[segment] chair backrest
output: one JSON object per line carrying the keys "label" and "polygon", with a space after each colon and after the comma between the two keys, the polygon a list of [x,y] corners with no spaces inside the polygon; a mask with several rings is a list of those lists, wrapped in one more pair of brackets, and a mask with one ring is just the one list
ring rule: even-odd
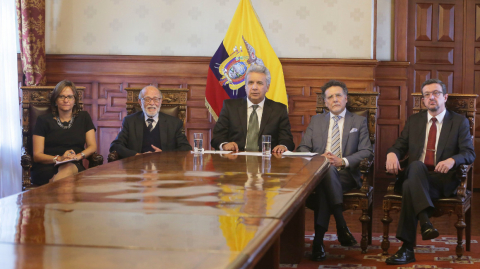
{"label": "chair backrest", "polygon": [[[475,138],[475,124],[476,104],[477,94],[448,94],[448,96],[446,104],[446,108],[450,110],[465,116],[469,120],[470,128],[470,132],[472,136],[472,142]],[[422,93],[412,93],[413,101],[413,114],[417,113],[426,109],[422,100]]]}
{"label": "chair backrest", "polygon": [[[349,91],[348,96],[347,106],[347,110],[351,112],[367,118],[367,124],[371,143],[374,145],[376,138],[376,123],[377,113],[378,105],[377,107],[378,92],[357,92]],[[321,90],[320,92],[316,92],[317,98],[316,113],[328,113],[329,111],[324,102]]]}
{"label": "chair backrest", "polygon": [[[470,133],[472,137],[472,142],[475,138],[475,124],[476,104],[477,94],[448,94],[448,96],[446,104],[446,108],[450,110],[465,116],[468,119],[470,127]],[[460,185],[457,189],[457,195],[465,197],[466,190],[473,191],[473,167],[468,169],[468,165],[462,165],[462,169],[457,170],[457,174],[461,181]],[[422,101],[422,93],[412,93],[413,101],[413,114],[417,113],[426,109]],[[473,142],[473,146],[476,144]],[[473,164],[469,165],[473,166]]]}
{"label": "chair backrest", "polygon": [[[164,113],[172,116],[177,117],[182,120],[185,127],[186,113],[186,106],[188,89],[174,88],[159,88],[162,94],[162,105],[160,111]],[[142,88],[125,88],[127,95],[127,114],[129,115],[142,110],[138,102],[138,97],[140,92]]]}
{"label": "chair backrest", "polygon": [[[23,118],[22,125],[23,146],[25,150],[31,157],[33,153],[32,142],[32,135],[38,116],[40,116],[51,112],[50,101],[51,94],[55,86],[25,86],[21,87],[22,93],[22,99],[21,101]],[[79,110],[83,110],[83,96],[85,87],[76,87],[79,95]]]}

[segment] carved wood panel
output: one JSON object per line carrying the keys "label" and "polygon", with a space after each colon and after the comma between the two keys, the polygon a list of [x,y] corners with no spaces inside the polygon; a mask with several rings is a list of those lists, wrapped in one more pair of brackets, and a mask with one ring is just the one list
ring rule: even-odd
{"label": "carved wood panel", "polygon": [[[465,53],[464,57],[465,65],[464,76],[463,80],[466,93],[475,93],[480,95],[480,0],[466,0],[466,12],[465,21],[467,21],[465,29],[465,45],[464,49]],[[477,125],[475,144],[475,148],[480,151],[480,127]],[[474,172],[476,176],[480,176],[480,168],[480,158],[476,158]],[[474,181],[474,188],[480,188],[480,180]],[[477,111],[476,120],[480,119],[480,111]],[[480,104],[480,100],[477,100],[477,108]],[[477,156],[479,156],[479,152],[477,152]]]}
{"label": "carved wood panel", "polygon": [[[409,94],[421,91],[420,86],[426,79],[433,78],[439,78],[447,85],[449,93],[467,93],[463,86],[463,65],[464,61],[463,57],[464,17],[464,3],[466,0],[412,0],[409,4],[408,19],[407,58],[412,64],[409,69],[409,75],[408,90]],[[412,100],[407,100],[407,106],[412,107]],[[411,110],[407,112],[411,115]]]}
{"label": "carved wood panel", "polygon": [[[419,88],[423,80],[430,78],[439,78],[447,84],[449,93],[473,93],[480,94],[480,0],[410,0],[408,4],[408,14],[400,13],[396,21],[400,21],[406,17],[408,22],[407,36],[396,37],[395,54],[398,46],[402,45],[405,39],[407,40],[407,60],[413,63],[408,72],[408,94],[415,92],[421,92]],[[432,36],[431,40],[427,40],[428,31],[423,29],[430,28],[428,17],[431,5],[432,17]],[[475,188],[480,188],[480,180],[473,184]],[[480,139],[475,138],[476,150],[480,151],[477,143]],[[407,107],[412,107],[412,100],[407,100]],[[419,40],[419,28],[423,36],[423,40]],[[476,159],[475,166],[480,165],[480,159]],[[475,174],[480,174],[480,169],[474,169]],[[478,129],[475,135],[480,136]],[[422,14],[417,14],[418,10]]]}
{"label": "carved wood panel", "polygon": [[[377,177],[388,177],[385,172],[386,152],[393,144],[403,129],[406,119],[407,85],[407,69],[409,66],[409,62],[380,62],[376,70],[376,86],[379,93],[378,105],[379,111],[377,121],[377,139],[375,157],[375,172]],[[430,75],[428,70],[423,76]]]}
{"label": "carved wood panel", "polygon": [[450,4],[439,4],[439,27],[438,36],[439,34],[438,40],[441,41],[454,41],[454,26],[455,10],[455,6]]}
{"label": "carved wood panel", "polygon": [[[186,135],[193,146],[193,133],[203,132],[205,141],[205,148],[209,149],[212,132],[215,122],[205,107],[205,92],[207,71],[210,57],[170,57],[148,56],[103,56],[81,55],[47,55],[47,73],[48,85],[54,85],[64,79],[72,80],[76,85],[85,87],[84,100],[84,109],[89,112],[97,129],[96,133],[98,148],[98,152],[106,158],[108,154],[110,144],[120,131],[123,118],[127,115],[126,106],[126,93],[124,89],[128,87],[143,87],[147,85],[152,85],[163,88],[184,88],[189,90],[187,94]],[[280,59],[283,66],[289,103],[289,117],[291,122],[294,141],[297,146],[300,142],[303,134],[315,112],[316,100],[316,93],[324,83],[331,79],[337,79],[345,82],[350,91],[375,91],[375,69],[377,64],[377,60],[291,59]]]}
{"label": "carved wood panel", "polygon": [[430,3],[420,3],[416,5],[416,40],[419,41],[431,41],[432,25],[432,4]]}

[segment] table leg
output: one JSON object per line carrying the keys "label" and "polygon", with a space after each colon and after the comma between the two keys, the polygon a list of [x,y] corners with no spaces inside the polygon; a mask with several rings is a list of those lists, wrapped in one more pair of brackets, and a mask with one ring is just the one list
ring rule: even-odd
{"label": "table leg", "polygon": [[280,236],[280,264],[296,264],[300,263],[305,251],[305,204],[303,203],[294,215],[285,226],[284,230]]}

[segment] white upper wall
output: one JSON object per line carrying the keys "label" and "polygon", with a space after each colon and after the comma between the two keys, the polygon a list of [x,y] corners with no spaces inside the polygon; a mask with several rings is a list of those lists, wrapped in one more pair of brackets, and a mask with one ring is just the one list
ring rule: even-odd
{"label": "white upper wall", "polygon": [[393,60],[393,37],[392,33],[394,32],[393,27],[394,23],[393,18],[394,18],[393,9],[393,0],[377,0],[377,36],[376,59],[381,60],[388,61]]}
{"label": "white upper wall", "polygon": [[[204,0],[200,1],[178,0],[46,0],[46,53],[51,54],[101,54],[124,55],[212,56],[223,39],[240,0]],[[279,57],[304,58],[346,58],[369,59],[373,58],[373,10],[374,0],[251,0],[271,44]],[[382,49],[382,55],[389,54]],[[377,0],[383,2],[393,0]]]}

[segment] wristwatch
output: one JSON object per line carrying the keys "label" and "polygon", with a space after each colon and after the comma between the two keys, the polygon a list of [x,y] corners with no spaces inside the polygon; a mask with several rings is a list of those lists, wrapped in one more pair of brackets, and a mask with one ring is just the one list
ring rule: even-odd
{"label": "wristwatch", "polygon": [[82,152],[80,152],[80,154],[82,157],[82,159],[85,159],[86,157],[84,153]]}
{"label": "wristwatch", "polygon": [[59,156],[60,155],[56,155],[53,159],[53,162],[56,163],[57,159]]}

